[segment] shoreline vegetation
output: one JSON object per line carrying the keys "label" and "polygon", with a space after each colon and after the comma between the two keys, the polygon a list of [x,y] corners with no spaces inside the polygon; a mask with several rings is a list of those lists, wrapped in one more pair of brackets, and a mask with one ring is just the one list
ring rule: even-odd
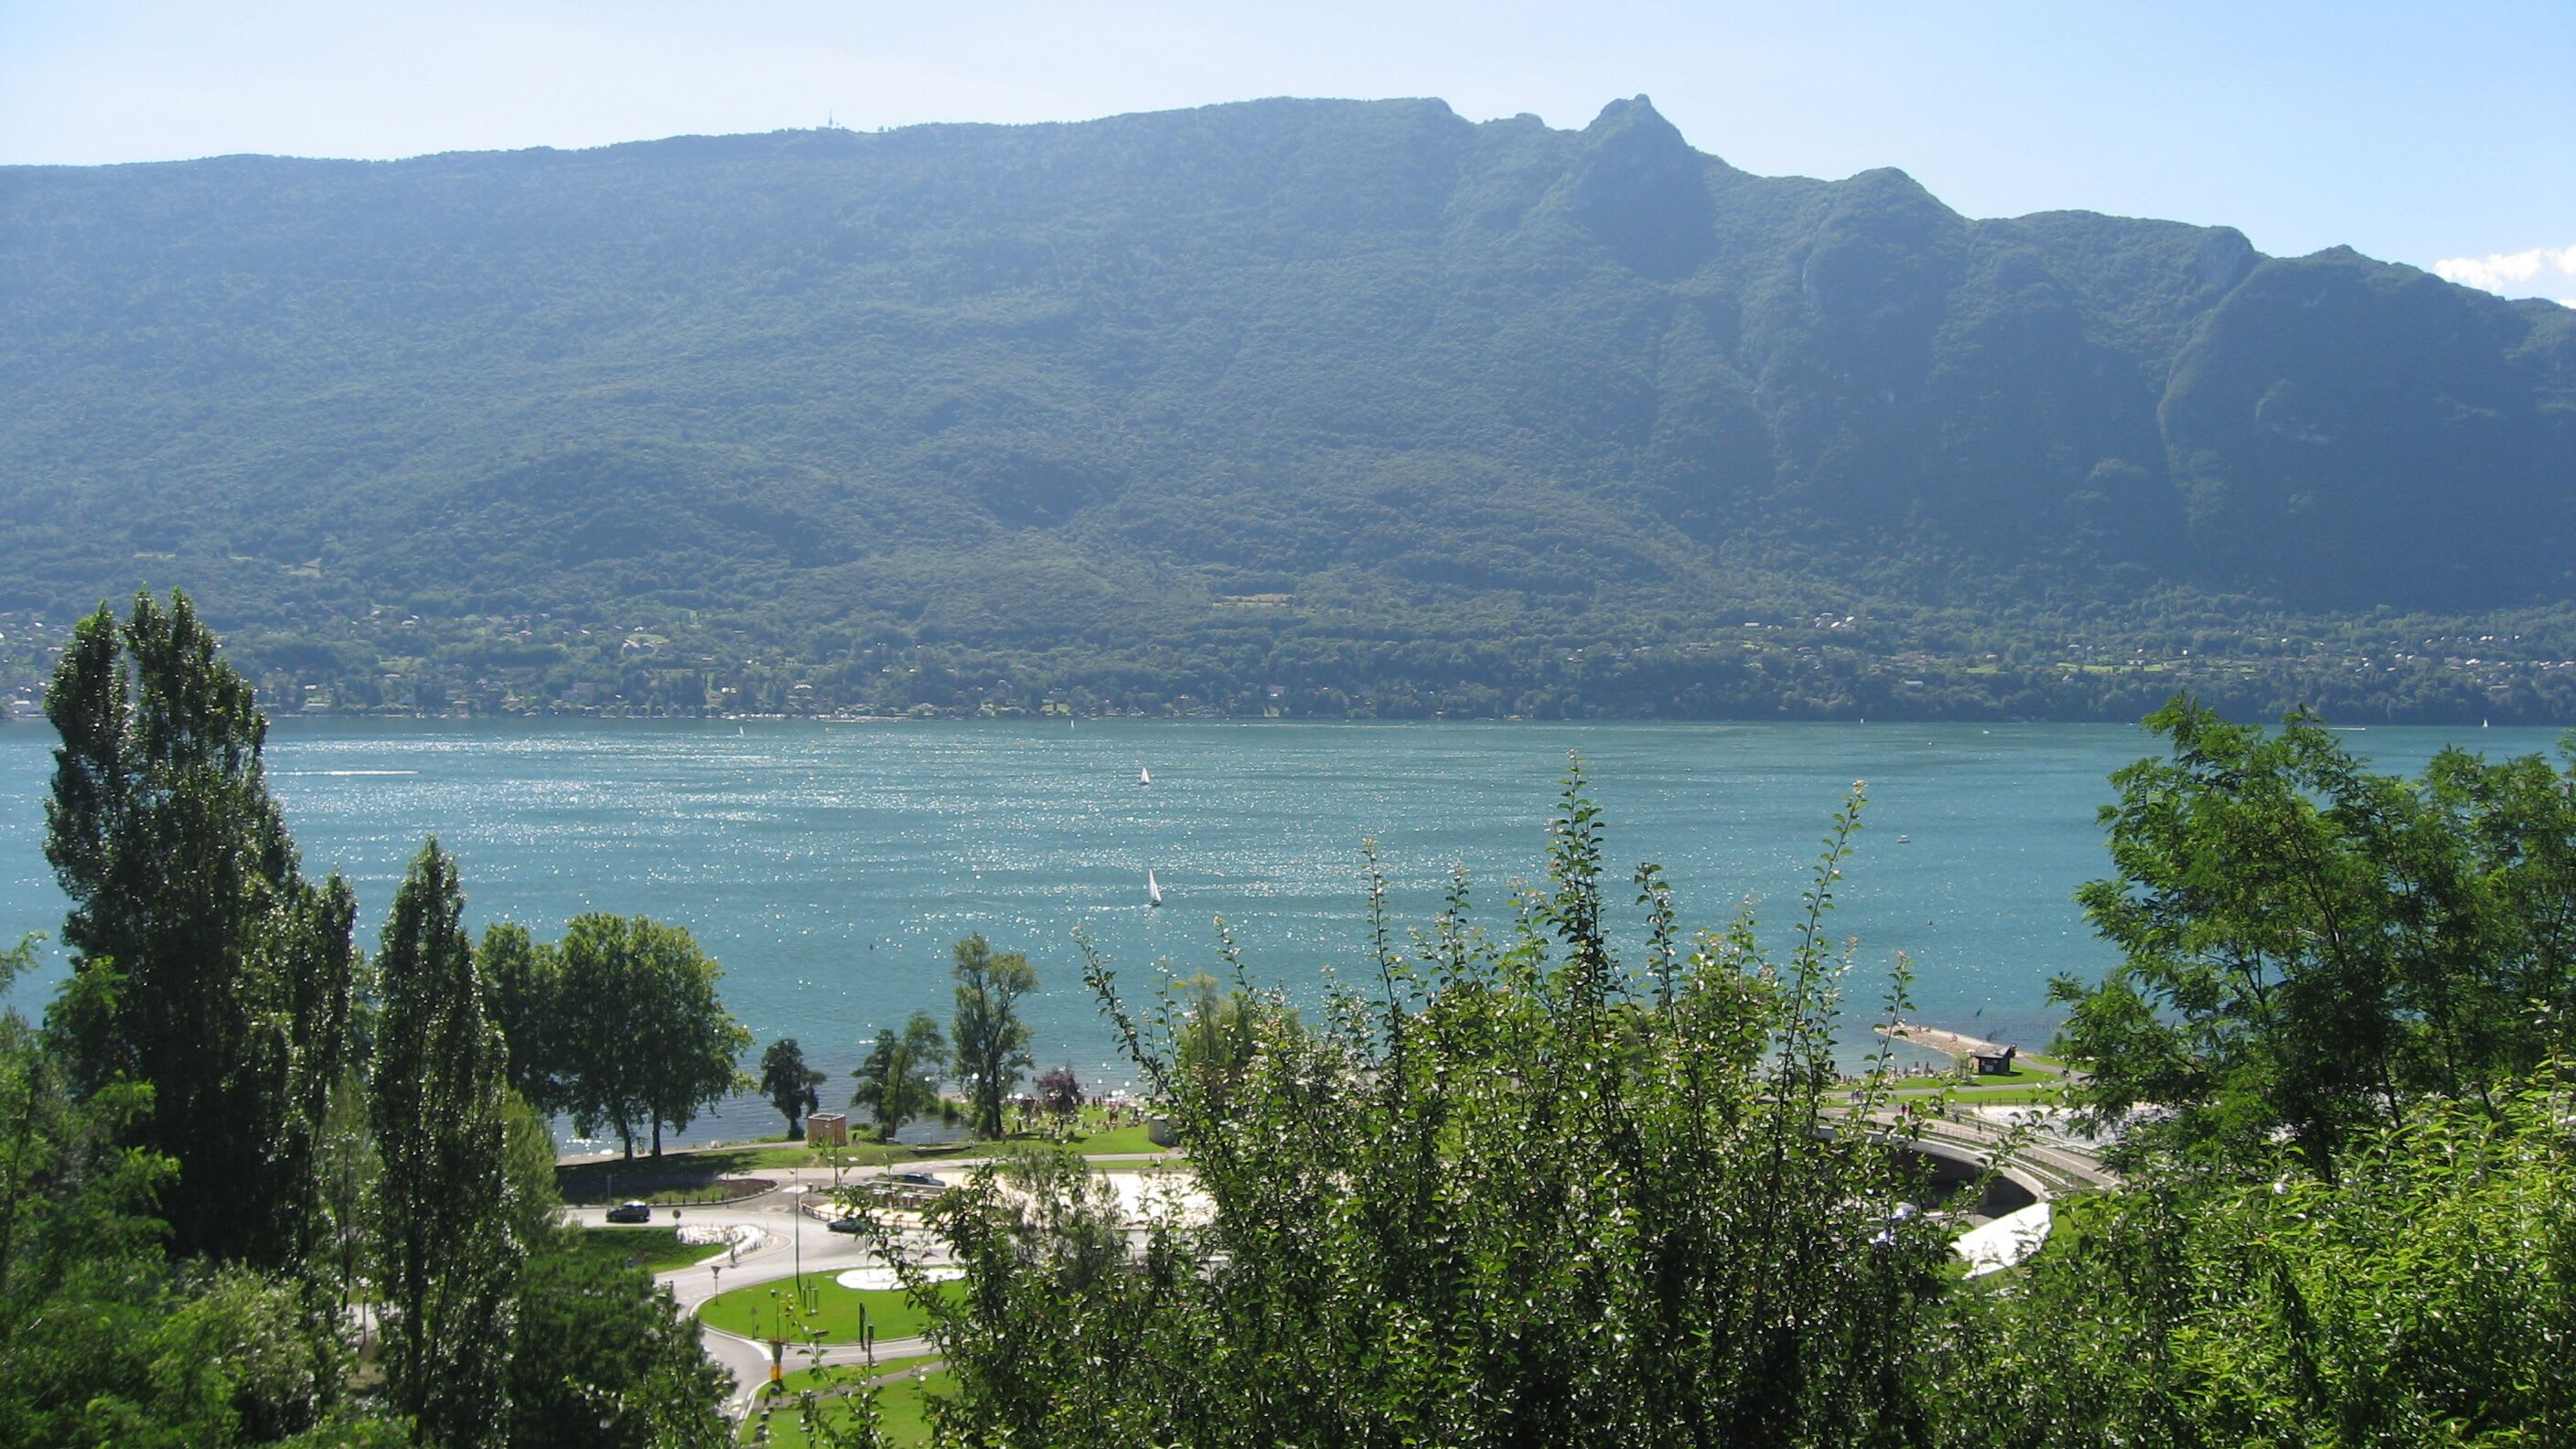
{"label": "shoreline vegetation", "polygon": [[[2131,723],[2180,693],[2235,721],[2272,720],[2306,707],[2342,725],[2576,725],[2576,612],[2548,609],[2481,618],[2209,619],[2139,632],[2106,617],[2034,634],[1990,634],[1966,619],[1924,626],[1952,643],[1929,645],[1910,627],[1859,639],[1847,619],[1755,619],[1683,632],[1607,624],[1507,646],[1397,647],[1380,636],[1304,640],[1223,631],[1169,659],[1094,659],[1085,666],[1005,646],[887,641],[846,660],[781,652],[726,666],[736,642],[666,621],[631,626],[530,616],[453,621],[435,655],[453,662],[413,678],[304,661],[428,647],[418,639],[330,647],[251,631],[229,651],[278,722],[299,718],[805,719],[844,722],[1003,720],[1478,720],[1851,721]],[[37,720],[43,683],[67,634],[40,614],[0,610],[0,722]]]}

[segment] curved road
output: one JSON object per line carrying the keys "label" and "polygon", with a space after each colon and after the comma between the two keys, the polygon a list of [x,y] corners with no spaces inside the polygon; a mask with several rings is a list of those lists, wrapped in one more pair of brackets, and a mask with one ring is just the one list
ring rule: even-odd
{"label": "curved road", "polygon": [[[846,1270],[876,1263],[851,1236],[829,1232],[823,1221],[807,1218],[800,1227],[791,1186],[804,1186],[820,1197],[834,1185],[829,1169],[763,1167],[760,1175],[779,1181],[779,1187],[732,1204],[653,1209],[653,1226],[712,1226],[755,1229],[758,1237],[729,1251],[712,1247],[708,1258],[695,1265],[656,1274],[656,1282],[669,1288],[682,1311],[691,1315],[719,1291],[791,1278],[798,1270],[800,1244],[803,1272],[828,1279]],[[767,1344],[701,1325],[701,1337],[709,1356],[732,1373],[736,1385],[727,1410],[738,1420],[749,1410],[752,1393],[768,1380],[770,1359]],[[881,1360],[926,1352],[925,1340],[879,1341],[876,1357]],[[821,1361],[830,1364],[861,1362],[866,1356],[857,1345],[827,1346]],[[604,1206],[567,1210],[571,1221],[582,1227],[606,1227]],[[853,1169],[842,1173],[844,1185],[858,1182],[903,1169]],[[790,1370],[811,1366],[811,1361],[790,1347],[786,1367]]]}
{"label": "curved road", "polygon": [[[702,1262],[656,1275],[689,1315],[719,1291],[792,1278],[802,1263],[804,1273],[826,1277],[879,1262],[849,1236],[830,1232],[821,1220],[804,1218],[795,1210],[799,1187],[821,1199],[835,1186],[830,1169],[783,1166],[760,1171],[780,1185],[755,1197],[725,1205],[654,1209],[654,1225],[705,1225],[755,1230],[757,1236],[729,1251],[714,1248]],[[767,1344],[701,1325],[701,1337],[708,1355],[730,1372],[736,1383],[727,1410],[738,1421],[750,1411],[753,1393],[768,1380],[770,1363]],[[2055,1191],[2108,1184],[2111,1179],[2089,1152],[2061,1140],[2025,1139],[2012,1156],[2026,1171],[2035,1171]],[[1927,1136],[1989,1155],[2008,1144],[2012,1133],[1984,1121],[1935,1118],[1914,1122]],[[875,1356],[880,1362],[929,1352],[927,1339],[880,1340]],[[918,1163],[897,1167],[847,1169],[838,1180],[845,1186],[924,1167]],[[818,1362],[830,1365],[863,1362],[867,1356],[856,1344],[825,1346]],[[604,1206],[568,1209],[568,1218],[582,1227],[606,1227]],[[1874,1125],[1899,1131],[1908,1124],[1894,1111],[1873,1115]],[[979,1161],[939,1162],[938,1169],[953,1174],[980,1165]],[[1094,1158],[1094,1163],[1152,1160],[1160,1153]],[[811,1366],[818,1360],[790,1349],[789,1370]]]}
{"label": "curved road", "polygon": [[[779,1184],[765,1193],[730,1204],[653,1209],[653,1226],[707,1225],[757,1230],[758,1238],[731,1251],[714,1249],[698,1264],[657,1274],[656,1282],[669,1288],[682,1311],[691,1315],[719,1291],[788,1279],[797,1273],[800,1253],[804,1273],[826,1277],[879,1262],[848,1235],[831,1233],[820,1219],[804,1218],[800,1230],[794,1188],[803,1187],[820,1201],[834,1187],[834,1174],[826,1167],[762,1166],[757,1174]],[[749,1412],[754,1391],[769,1379],[768,1344],[700,1325],[707,1354],[731,1373],[736,1385],[727,1410],[737,1421]],[[838,1180],[846,1187],[893,1174],[928,1170],[933,1164],[912,1163],[899,1166],[846,1169]],[[929,1352],[926,1339],[879,1340],[874,1357],[882,1361]],[[857,1344],[825,1346],[818,1362],[828,1365],[864,1362],[867,1356]],[[582,1227],[606,1227],[605,1206],[568,1209],[569,1220]],[[1101,1164],[1155,1160],[1163,1154],[1120,1154],[1090,1159]],[[982,1164],[979,1160],[940,1161],[934,1165],[939,1173],[955,1174]],[[814,1365],[816,1360],[790,1347],[785,1367],[790,1371]]]}

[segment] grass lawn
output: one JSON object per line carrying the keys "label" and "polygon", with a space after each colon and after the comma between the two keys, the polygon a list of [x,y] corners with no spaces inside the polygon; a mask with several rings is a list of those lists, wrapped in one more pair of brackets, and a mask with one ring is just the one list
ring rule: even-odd
{"label": "grass lawn", "polygon": [[[929,1395],[945,1387],[949,1376],[938,1369],[919,1379],[908,1377],[878,1389],[879,1422],[889,1443],[902,1446],[927,1444],[929,1438],[925,1402]],[[803,1429],[801,1407],[795,1396],[801,1390],[800,1377],[810,1379],[810,1373],[787,1375],[788,1395],[770,1402],[767,1443],[777,1449],[805,1449],[811,1442]],[[854,1418],[853,1404],[846,1395],[819,1399],[816,1414],[829,1426],[844,1427]],[[821,1371],[839,1377],[828,1382],[855,1382],[868,1371],[854,1366]],[[761,1416],[757,1410],[745,1420],[741,1441],[755,1443]],[[874,1372],[880,1374],[896,1370],[901,1364],[880,1364]]]}
{"label": "grass lawn", "polygon": [[[853,1140],[842,1151],[845,1166],[879,1166],[938,1161],[943,1159],[979,1156],[993,1144],[968,1141],[937,1144],[911,1144]],[[822,1148],[808,1153],[807,1166],[829,1166]]]}
{"label": "grass lawn", "polygon": [[906,1370],[918,1365],[935,1361],[936,1355],[918,1355],[907,1357],[881,1360],[874,1365],[850,1364],[791,1370],[782,1375],[781,1391],[789,1397],[809,1389],[827,1392],[848,1389],[870,1378]]}
{"label": "grass lawn", "polygon": [[[788,1315],[785,1337],[794,1342],[858,1343],[862,1309],[880,1342],[919,1335],[925,1322],[923,1312],[899,1289],[861,1291],[842,1288],[830,1274],[809,1273],[804,1280],[811,1313],[797,1310],[794,1279],[781,1280],[729,1290],[702,1304],[698,1316],[711,1327],[761,1340],[779,1329],[781,1312]],[[941,1284],[939,1291],[955,1294],[959,1284]]]}
{"label": "grass lawn", "polygon": [[1959,1092],[1953,1096],[1953,1105],[1970,1106],[2056,1105],[2062,1101],[2066,1090],[2063,1085],[2051,1082],[2046,1084]]}
{"label": "grass lawn", "polygon": [[1980,1074],[1965,1078],[1899,1078],[1891,1082],[1891,1090],[1901,1093],[1920,1093],[1946,1090],[1972,1095],[2002,1089],[2037,1086],[2054,1086],[2063,1082],[2063,1075],[2053,1070],[2017,1070],[1999,1074]]}
{"label": "grass lawn", "polygon": [[724,1250],[719,1246],[680,1244],[677,1227],[636,1226],[581,1228],[575,1240],[576,1251],[586,1257],[599,1257],[622,1263],[630,1259],[647,1272],[659,1273],[692,1265]]}
{"label": "grass lawn", "polygon": [[1074,1145],[1084,1155],[1102,1155],[1163,1152],[1169,1150],[1151,1141],[1147,1125],[1138,1124],[1119,1128],[1094,1132],[1077,1139]]}

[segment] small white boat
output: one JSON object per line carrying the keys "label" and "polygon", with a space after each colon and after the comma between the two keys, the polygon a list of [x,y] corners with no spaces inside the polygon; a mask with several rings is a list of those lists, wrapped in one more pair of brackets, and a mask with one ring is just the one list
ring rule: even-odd
{"label": "small white boat", "polygon": [[1140,786],[1149,786],[1153,783],[1149,768],[1140,767],[1139,782]]}
{"label": "small white boat", "polygon": [[1153,871],[1149,867],[1148,876],[1148,901],[1149,907],[1158,907],[1163,904],[1163,895],[1155,878]]}

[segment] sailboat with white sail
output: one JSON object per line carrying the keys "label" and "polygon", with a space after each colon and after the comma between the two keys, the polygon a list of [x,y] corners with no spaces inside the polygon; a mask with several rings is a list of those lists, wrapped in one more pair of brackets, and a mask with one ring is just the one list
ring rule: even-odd
{"label": "sailboat with white sail", "polygon": [[1149,867],[1148,876],[1148,902],[1149,908],[1161,906],[1164,902],[1163,894],[1153,872]]}

